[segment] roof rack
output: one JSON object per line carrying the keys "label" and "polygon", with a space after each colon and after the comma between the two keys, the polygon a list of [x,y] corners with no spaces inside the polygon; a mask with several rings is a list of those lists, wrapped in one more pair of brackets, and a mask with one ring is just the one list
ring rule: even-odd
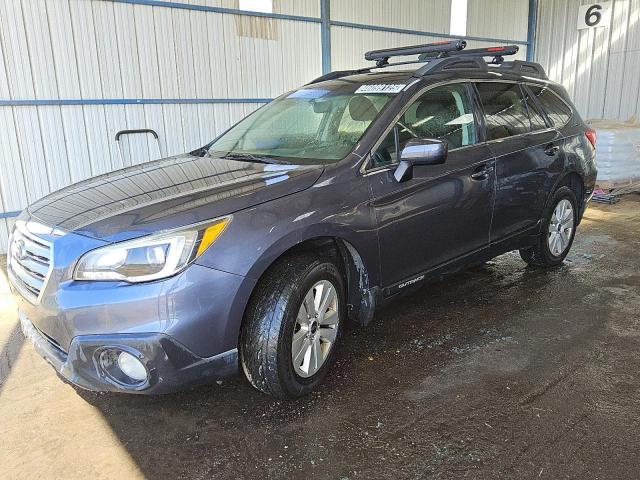
{"label": "roof rack", "polygon": [[[467,43],[463,40],[453,40],[441,42],[365,52],[365,59],[376,62],[375,66],[358,69],[332,72],[313,80],[310,84],[328,80],[336,79],[351,75],[370,72],[374,69],[401,65],[421,63],[426,64],[416,70],[413,76],[419,78],[425,75],[450,70],[466,70],[489,71],[489,66],[497,66],[502,70],[510,70],[518,74],[548,79],[543,67],[537,63],[517,60],[506,62],[503,57],[517,54],[520,48],[516,45],[498,46],[465,50]],[[417,60],[388,63],[391,57],[417,55],[419,55]],[[485,61],[484,57],[493,57],[489,62]]]}
{"label": "roof rack", "polygon": [[[502,63],[505,59],[503,57],[517,54],[519,50],[518,45],[509,45],[507,46],[501,46],[481,48],[458,51],[448,53],[447,56],[466,56],[489,57],[493,57],[491,63],[496,64]],[[432,54],[427,53],[419,56],[418,61],[430,61],[437,57]]]}
{"label": "roof rack", "polygon": [[504,62],[500,65],[500,70],[511,70],[515,73],[520,75],[540,78],[544,80],[548,80],[548,77],[543,67],[538,63],[534,62],[530,62],[518,60],[512,60],[514,61]]}
{"label": "roof rack", "polygon": [[346,76],[369,72],[373,69],[370,67],[368,68],[364,68],[352,70],[343,70],[330,72],[319,77],[308,83],[310,84],[318,83],[320,82],[337,79]]}
{"label": "roof rack", "polygon": [[364,73],[368,73],[375,68],[382,68],[386,67],[410,64],[423,63],[428,60],[420,59],[409,61],[389,63],[389,58],[398,56],[419,55],[445,55],[451,52],[457,52],[464,49],[467,44],[465,40],[450,40],[426,44],[371,51],[365,53],[365,59],[376,62],[375,66],[351,70],[336,71],[328,73],[317,78],[310,82],[309,85],[324,81],[338,79],[346,76]]}
{"label": "roof rack", "polygon": [[418,45],[388,49],[370,51],[365,53],[365,59],[371,61],[376,61],[376,67],[379,68],[390,65],[388,61],[390,57],[414,55],[432,55],[436,54],[440,55],[463,50],[467,44],[465,40],[454,40]]}

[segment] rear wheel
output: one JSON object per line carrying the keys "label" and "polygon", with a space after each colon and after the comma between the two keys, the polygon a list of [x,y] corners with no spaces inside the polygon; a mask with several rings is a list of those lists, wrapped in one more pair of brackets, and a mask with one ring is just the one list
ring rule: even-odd
{"label": "rear wheel", "polygon": [[330,260],[318,258],[308,255],[284,258],[266,274],[256,289],[248,307],[240,340],[240,359],[245,375],[255,388],[279,398],[293,398],[307,394],[323,381],[334,359],[345,313],[344,284],[342,276],[336,265]]}
{"label": "rear wheel", "polygon": [[523,260],[532,266],[549,267],[557,266],[562,263],[568,254],[573,243],[577,221],[577,201],[574,193],[569,187],[561,187],[554,194],[549,206],[545,212],[542,227],[535,246],[520,250],[520,254]]}

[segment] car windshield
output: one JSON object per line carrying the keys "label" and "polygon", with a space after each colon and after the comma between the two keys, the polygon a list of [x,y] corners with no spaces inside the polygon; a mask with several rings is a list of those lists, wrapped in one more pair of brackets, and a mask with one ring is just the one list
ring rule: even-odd
{"label": "car windshield", "polygon": [[393,96],[402,89],[405,85],[359,85],[347,84],[332,88],[321,86],[303,88],[282,96],[258,110],[230,129],[209,147],[208,155],[254,161],[281,163],[335,163],[351,152],[366,130]]}

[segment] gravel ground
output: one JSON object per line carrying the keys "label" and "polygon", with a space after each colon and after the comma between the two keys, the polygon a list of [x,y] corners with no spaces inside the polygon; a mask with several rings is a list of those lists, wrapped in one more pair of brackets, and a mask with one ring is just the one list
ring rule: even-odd
{"label": "gravel ground", "polygon": [[637,478],[640,467],[640,255],[640,198],[628,197],[615,206],[591,206],[566,264],[550,272],[527,268],[516,254],[507,254],[481,267],[427,286],[378,312],[370,328],[353,328],[344,336],[337,364],[319,392],[295,402],[278,402],[253,390],[241,377],[224,383],[164,397],[142,397],[107,394],[81,394],[61,382],[17,332],[15,309],[0,274],[0,476],[4,478],[321,478],[334,479],[413,478]]}

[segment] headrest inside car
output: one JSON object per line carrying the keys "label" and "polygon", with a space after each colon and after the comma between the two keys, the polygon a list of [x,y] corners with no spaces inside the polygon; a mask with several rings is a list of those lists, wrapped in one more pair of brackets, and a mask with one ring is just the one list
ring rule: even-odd
{"label": "headrest inside car", "polygon": [[436,116],[448,109],[452,102],[450,98],[449,99],[443,96],[433,97],[428,100],[421,102],[416,111],[416,116],[419,118],[425,118],[429,116]]}
{"label": "headrest inside car", "polygon": [[378,115],[378,111],[372,101],[368,98],[364,96],[354,96],[349,102],[348,107],[351,118],[356,121],[371,121]]}

